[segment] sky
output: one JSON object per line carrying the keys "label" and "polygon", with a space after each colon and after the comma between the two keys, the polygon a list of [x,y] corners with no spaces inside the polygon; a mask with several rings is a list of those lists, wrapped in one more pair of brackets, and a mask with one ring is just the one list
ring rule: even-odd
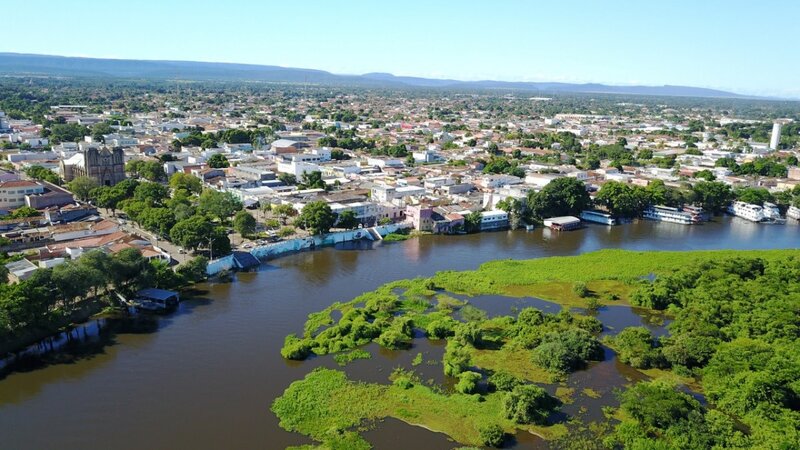
{"label": "sky", "polygon": [[117,2],[99,0],[24,0],[24,10],[36,13],[30,17],[2,21],[0,52],[10,52],[112,58],[250,63],[326,70],[338,74],[385,72],[401,75],[472,80],[591,82],[621,85],[683,85],[721,89],[746,94],[800,98],[800,2],[793,0],[643,0],[639,1],[589,0],[488,0],[484,1],[414,0],[296,0],[292,1],[248,0],[145,0]]}

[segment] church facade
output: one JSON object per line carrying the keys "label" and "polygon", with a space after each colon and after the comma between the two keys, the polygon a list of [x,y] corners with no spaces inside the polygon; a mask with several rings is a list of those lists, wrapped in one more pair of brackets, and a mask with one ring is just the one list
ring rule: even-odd
{"label": "church facade", "polygon": [[107,147],[98,148],[94,147],[90,147],[61,162],[62,175],[65,181],[68,182],[78,177],[84,176],[96,179],[101,186],[112,186],[122,181],[126,178],[124,166],[125,165],[123,149],[118,147],[113,148]]}

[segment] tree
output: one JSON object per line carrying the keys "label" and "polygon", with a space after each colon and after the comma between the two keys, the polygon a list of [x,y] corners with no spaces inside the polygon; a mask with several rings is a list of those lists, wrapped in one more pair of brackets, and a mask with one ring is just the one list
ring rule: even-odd
{"label": "tree", "polygon": [[490,388],[496,391],[512,391],[516,386],[524,384],[523,382],[506,371],[500,370],[494,373],[489,377],[488,381]]}
{"label": "tree", "polygon": [[146,207],[138,216],[135,220],[145,228],[162,236],[168,236],[171,229],[176,223],[176,219],[173,211],[167,208],[159,207]]}
{"label": "tree", "polygon": [[98,122],[91,127],[91,133],[93,141],[101,142],[105,142],[104,135],[112,134],[113,130],[110,125],[106,122]]}
{"label": "tree", "polygon": [[106,287],[109,282],[112,269],[113,271],[112,257],[100,250],[94,250],[83,254],[76,263],[83,269],[82,275],[88,284],[94,290],[95,296],[100,288]]}
{"label": "tree", "polygon": [[480,438],[485,446],[500,448],[503,444],[506,438],[506,433],[500,425],[496,424],[492,424],[481,427],[479,430]]}
{"label": "tree", "polygon": [[656,380],[649,382],[640,382],[620,395],[620,406],[632,417],[644,425],[661,429],[665,429],[681,420],[688,418],[691,412],[699,410],[699,403],[690,396],[677,391],[675,387],[663,381]]}
{"label": "tree", "polygon": [[295,175],[288,173],[280,173],[278,176],[278,180],[282,182],[283,184],[288,186],[295,185],[297,184],[297,180]]}
{"label": "tree", "polygon": [[69,124],[55,124],[51,126],[48,136],[52,142],[56,143],[67,142],[75,142],[79,140],[83,140],[83,137],[90,134],[88,127],[74,123]]}
{"label": "tree", "polygon": [[61,180],[59,176],[54,172],[41,166],[37,165],[32,165],[24,170],[25,174],[32,178],[32,179],[46,181],[53,184],[60,184]]}
{"label": "tree", "polygon": [[142,182],[134,190],[134,199],[141,201],[151,207],[162,205],[169,197],[169,191],[167,187],[161,184],[152,182]]}
{"label": "tree", "polygon": [[659,367],[663,365],[662,358],[659,350],[655,347],[655,341],[650,331],[643,327],[627,327],[616,336],[612,340],[614,348],[618,353],[618,357],[622,362],[630,365],[635,368],[639,368],[646,369],[654,367]]}
{"label": "tree", "polygon": [[327,186],[322,178],[322,175],[320,171],[314,171],[310,172],[305,172],[302,174],[300,183],[298,184],[298,188],[303,189],[327,189]]}
{"label": "tree", "polygon": [[734,192],[735,197],[740,201],[753,204],[762,205],[766,202],[772,201],[772,195],[766,188],[760,188],[745,187],[741,188],[737,188]]}
{"label": "tree", "polygon": [[205,213],[217,218],[221,221],[225,221],[229,217],[243,208],[242,204],[231,192],[222,192],[212,189],[207,189],[200,196],[198,204],[198,212]]}
{"label": "tree", "polygon": [[173,290],[182,287],[186,281],[180,274],[175,272],[169,265],[167,262],[155,259],[150,261],[150,270],[152,273],[152,284],[155,288]]}
{"label": "tree", "polygon": [[482,217],[483,217],[480,211],[474,211],[464,216],[464,228],[467,233],[475,233],[480,231],[481,227]]}
{"label": "tree", "polygon": [[470,353],[460,345],[459,345],[454,341],[448,341],[445,354],[443,358],[443,364],[444,374],[448,376],[456,376],[468,369],[471,361]]}
{"label": "tree", "polygon": [[40,212],[31,207],[27,206],[23,206],[13,211],[13,212],[9,217],[13,219],[18,219],[32,217],[40,216]]}
{"label": "tree", "polygon": [[186,281],[194,283],[202,280],[207,277],[207,269],[208,259],[203,256],[198,256],[178,266],[176,270]]}
{"label": "tree", "polygon": [[472,394],[477,391],[478,383],[481,380],[482,376],[480,373],[469,371],[464,371],[459,374],[459,380],[455,387],[456,391],[465,394]]}
{"label": "tree", "polygon": [[285,224],[287,218],[297,215],[297,212],[291,204],[280,204],[276,205],[272,208],[272,212],[280,217],[281,224]]}
{"label": "tree", "polygon": [[252,235],[255,231],[256,227],[256,220],[251,214],[243,210],[239,210],[236,214],[233,220],[233,227],[236,232],[243,236],[248,236]]}
{"label": "tree", "polygon": [[99,186],[97,180],[91,177],[82,176],[75,178],[67,184],[67,188],[80,200],[86,201],[90,199],[90,194],[93,189]]}
{"label": "tree", "polygon": [[162,181],[166,179],[166,174],[164,170],[163,165],[160,161],[147,161],[139,168],[139,175],[149,181]]}
{"label": "tree", "polygon": [[177,172],[171,176],[169,180],[169,186],[174,190],[185,190],[191,193],[198,194],[202,192],[202,183],[200,179],[190,174],[187,174],[183,172]]}
{"label": "tree", "polygon": [[121,189],[114,188],[116,187],[101,186],[90,191],[90,196],[98,207],[104,208],[108,210],[115,211],[119,203],[127,197]]}
{"label": "tree", "polygon": [[327,202],[321,201],[314,201],[305,205],[295,221],[295,225],[307,230],[316,235],[327,233],[334,224],[336,220],[336,215],[331,209]]}
{"label": "tree", "polygon": [[111,258],[108,275],[114,288],[128,295],[131,295],[142,288],[150,284],[152,275],[151,267],[148,261],[144,258],[139,250],[135,248],[128,248],[120,251]]}
{"label": "tree", "polygon": [[695,172],[693,175],[693,178],[697,178],[706,180],[707,181],[712,181],[716,180],[716,175],[715,177],[714,173],[707,169],[706,169]]}
{"label": "tree", "polygon": [[131,160],[126,165],[124,169],[134,177],[141,177],[151,181],[161,181],[165,179],[166,175],[163,168],[163,164],[159,161]]}
{"label": "tree", "polygon": [[503,400],[503,407],[507,418],[519,424],[544,424],[550,413],[557,408],[560,404],[559,400],[549,395],[543,388],[533,385],[520,385],[515,387],[512,391],[507,393]]}
{"label": "tree", "polygon": [[339,149],[333,149],[331,152],[331,159],[336,160],[349,160],[350,156],[346,154],[343,150]]}
{"label": "tree", "polygon": [[599,342],[588,332],[581,329],[569,329],[565,331],[547,333],[542,339],[540,345],[536,347],[532,353],[534,363],[548,370],[561,373],[574,371],[586,365],[588,360],[603,360],[603,351]]}
{"label": "tree", "polygon": [[650,196],[647,190],[638,186],[634,186],[614,181],[608,181],[602,186],[595,199],[596,203],[604,206],[613,215],[627,218],[640,216],[644,210],[651,204]]}
{"label": "tree", "polygon": [[589,208],[591,204],[591,199],[588,194],[584,183],[572,177],[560,177],[548,183],[542,190],[537,193],[532,191],[528,196],[528,208],[535,217],[542,218],[571,215],[579,215],[581,211]]}
{"label": "tree", "polygon": [[355,213],[353,210],[346,210],[338,215],[336,225],[337,227],[345,229],[353,229],[357,228],[359,223]]}
{"label": "tree", "polygon": [[87,266],[76,264],[61,264],[52,268],[52,282],[56,289],[59,297],[69,304],[82,297],[87,296],[92,287],[92,278],[102,274],[91,273]]}
{"label": "tree", "polygon": [[721,182],[713,181],[701,181],[693,185],[692,190],[697,199],[697,203],[704,209],[713,213],[718,213],[723,211],[733,198],[733,194],[729,186]]}
{"label": "tree", "polygon": [[219,153],[215,153],[209,158],[207,162],[209,167],[214,168],[226,168],[230,166],[230,164],[225,155]]}
{"label": "tree", "polygon": [[170,231],[170,237],[172,241],[183,247],[193,250],[208,242],[214,228],[213,224],[207,217],[200,215],[196,215],[180,221],[175,224]]}

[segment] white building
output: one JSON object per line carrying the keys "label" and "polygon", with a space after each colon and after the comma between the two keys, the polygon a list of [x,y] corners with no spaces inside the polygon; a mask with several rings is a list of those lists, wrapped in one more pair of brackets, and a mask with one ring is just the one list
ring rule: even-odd
{"label": "white building", "polygon": [[39,194],[43,194],[45,190],[44,186],[32,181],[21,180],[17,181],[8,181],[0,184],[0,209],[12,209],[21,207],[27,204],[25,200],[26,195]]}
{"label": "white building", "polygon": [[291,174],[298,178],[302,176],[302,174],[307,173],[321,171],[320,166],[316,164],[300,161],[295,161],[293,160],[289,162],[278,162],[277,167],[278,172]]}
{"label": "white building", "polygon": [[426,188],[418,186],[405,186],[397,187],[385,185],[377,185],[372,187],[371,196],[372,199],[379,202],[387,202],[394,199],[412,196],[420,196],[426,194]]}

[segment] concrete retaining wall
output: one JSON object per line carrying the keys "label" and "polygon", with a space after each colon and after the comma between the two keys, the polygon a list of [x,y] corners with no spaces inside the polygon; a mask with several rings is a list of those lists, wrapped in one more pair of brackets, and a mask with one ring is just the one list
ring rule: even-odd
{"label": "concrete retaining wall", "polygon": [[234,267],[234,260],[232,255],[228,255],[228,256],[210,261],[207,266],[207,274],[210,276],[215,275],[223,271],[228,270],[232,270]]}
{"label": "concrete retaining wall", "polygon": [[[363,239],[373,239],[366,229],[359,229],[326,234],[322,236],[315,236],[295,239],[259,246],[250,250],[251,254],[260,260],[266,260],[275,258],[289,253],[312,249],[319,247],[333,245],[340,243]],[[234,258],[230,255],[209,262],[207,269],[208,275],[214,275],[224,270],[234,270]],[[409,228],[408,224],[401,223],[377,226],[373,228],[383,237],[400,229]]]}

